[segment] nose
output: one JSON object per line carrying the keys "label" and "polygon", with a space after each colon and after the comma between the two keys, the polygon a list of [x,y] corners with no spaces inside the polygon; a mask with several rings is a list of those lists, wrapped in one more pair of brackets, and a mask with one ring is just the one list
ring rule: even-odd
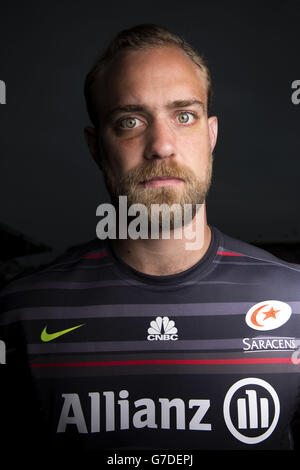
{"label": "nose", "polygon": [[162,119],[157,119],[149,125],[145,150],[144,155],[145,159],[149,160],[154,159],[160,159],[171,158],[175,157],[176,153],[175,146],[175,136],[173,131],[170,127],[169,123]]}

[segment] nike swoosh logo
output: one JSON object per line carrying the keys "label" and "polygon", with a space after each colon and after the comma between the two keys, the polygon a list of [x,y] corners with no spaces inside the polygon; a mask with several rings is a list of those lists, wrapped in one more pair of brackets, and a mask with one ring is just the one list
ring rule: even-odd
{"label": "nike swoosh logo", "polygon": [[44,342],[48,342],[53,340],[80,327],[84,325],[85,324],[81,324],[81,325],[76,326],[68,329],[57,332],[51,334],[47,333],[46,328],[47,330],[47,325],[44,329],[41,334],[41,340]]}

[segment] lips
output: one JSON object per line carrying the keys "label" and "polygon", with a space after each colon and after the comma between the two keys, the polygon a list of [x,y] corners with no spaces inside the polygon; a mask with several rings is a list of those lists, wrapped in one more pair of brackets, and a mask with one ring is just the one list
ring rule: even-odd
{"label": "lips", "polygon": [[161,177],[156,177],[149,180],[147,181],[160,180],[164,180],[175,179],[179,180],[180,178],[175,177],[171,176],[172,177],[168,176],[159,176]]}
{"label": "lips", "polygon": [[179,178],[175,177],[170,177],[163,176],[159,177],[156,177],[146,181],[142,181],[145,186],[159,186],[174,185],[179,184],[184,181],[183,180]]}
{"label": "lips", "polygon": [[179,178],[172,176],[157,176],[154,178],[152,178],[149,180],[141,182],[146,186],[158,186],[176,184],[181,183],[183,180],[180,178]]}

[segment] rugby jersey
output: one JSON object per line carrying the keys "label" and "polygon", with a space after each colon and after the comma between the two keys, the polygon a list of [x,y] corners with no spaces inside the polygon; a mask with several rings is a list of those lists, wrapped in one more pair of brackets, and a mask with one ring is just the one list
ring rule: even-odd
{"label": "rugby jersey", "polygon": [[299,397],[300,270],[299,266],[285,262],[261,249],[230,237],[211,226],[212,236],[210,245],[204,257],[190,269],[174,275],[154,276],[139,272],[128,265],[114,253],[109,241],[94,240],[67,253],[42,270],[14,281],[4,288],[1,297],[0,338],[6,345],[6,365],[0,365],[0,372],[6,375],[2,389],[8,438],[38,440],[48,448],[107,449],[223,450],[293,449],[298,435],[297,419],[299,407]]}

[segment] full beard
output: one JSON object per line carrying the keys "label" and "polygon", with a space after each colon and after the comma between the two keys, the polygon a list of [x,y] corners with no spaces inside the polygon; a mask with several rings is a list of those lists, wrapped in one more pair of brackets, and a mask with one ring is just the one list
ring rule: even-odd
{"label": "full beard", "polygon": [[[190,168],[179,166],[176,161],[168,162],[164,160],[159,164],[155,161],[151,161],[140,167],[130,170],[123,178],[117,179],[113,173],[109,164],[106,160],[103,167],[106,186],[116,210],[118,210],[119,196],[127,196],[127,209],[134,204],[142,204],[147,209],[148,219],[150,224],[154,217],[155,205],[161,206],[159,214],[159,229],[162,230],[163,222],[163,214],[168,210],[171,230],[181,227],[190,222],[195,216],[200,207],[204,202],[207,196],[211,183],[213,156],[211,152],[207,160],[207,164],[203,178],[198,178]],[[157,177],[171,177],[183,180],[183,183],[172,186],[166,186],[146,187],[143,183]],[[190,217],[184,216],[185,212],[185,205],[189,205],[191,210],[189,213]],[[170,210],[171,206],[175,208]]]}

